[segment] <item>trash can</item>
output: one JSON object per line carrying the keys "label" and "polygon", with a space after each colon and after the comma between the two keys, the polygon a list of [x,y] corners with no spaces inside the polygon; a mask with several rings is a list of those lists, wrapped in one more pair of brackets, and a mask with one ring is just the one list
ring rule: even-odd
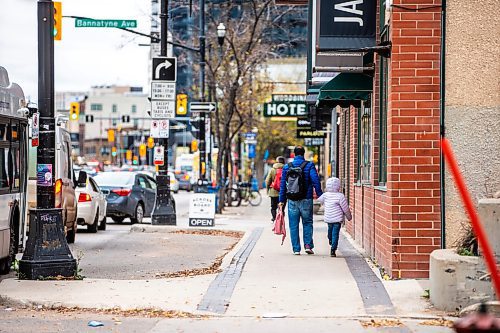
{"label": "trash can", "polygon": [[209,184],[208,189],[208,193],[214,193],[215,195],[215,207],[217,213],[218,205],[219,194],[218,192],[220,188],[219,186],[210,186]]}

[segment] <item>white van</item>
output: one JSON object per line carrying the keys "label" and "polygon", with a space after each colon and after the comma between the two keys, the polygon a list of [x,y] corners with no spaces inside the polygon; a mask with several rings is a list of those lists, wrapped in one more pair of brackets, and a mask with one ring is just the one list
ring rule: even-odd
{"label": "white van", "polygon": [[[72,150],[70,134],[67,130],[61,127],[64,123],[63,119],[59,117],[56,120],[56,160],[55,164],[56,194],[56,208],[62,208],[62,215],[65,232],[68,243],[74,243],[77,229],[77,201],[75,190],[78,180],[75,175],[71,155]],[[37,147],[31,147],[31,139],[30,142],[28,175],[28,208],[36,208],[37,199],[36,190]]]}

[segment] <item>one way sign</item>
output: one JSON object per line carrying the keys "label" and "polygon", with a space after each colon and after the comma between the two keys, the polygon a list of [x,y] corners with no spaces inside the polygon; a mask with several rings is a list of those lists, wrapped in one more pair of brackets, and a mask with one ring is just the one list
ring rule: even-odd
{"label": "one way sign", "polygon": [[214,102],[191,102],[190,105],[190,111],[193,112],[215,112],[216,110],[216,103]]}
{"label": "one way sign", "polygon": [[177,59],[174,57],[158,57],[151,59],[153,60],[152,69],[152,81],[165,81],[176,82],[177,74]]}

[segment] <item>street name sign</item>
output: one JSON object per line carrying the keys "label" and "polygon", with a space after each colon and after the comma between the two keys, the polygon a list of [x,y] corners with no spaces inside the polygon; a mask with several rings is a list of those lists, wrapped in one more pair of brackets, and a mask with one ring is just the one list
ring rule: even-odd
{"label": "street name sign", "polygon": [[152,100],[151,103],[152,108],[151,109],[151,117],[154,119],[174,119],[175,117],[175,101],[165,100]]}
{"label": "street name sign", "polygon": [[155,146],[154,151],[153,158],[154,156],[154,165],[156,165],[160,166],[164,165],[164,147],[162,146]]}
{"label": "street name sign", "polygon": [[150,136],[154,138],[168,138],[169,136],[169,131],[170,127],[168,119],[163,119],[159,120],[152,120],[150,130]]}
{"label": "street name sign", "polygon": [[215,201],[216,199],[215,194],[200,193],[191,194],[190,200],[189,211],[189,227],[215,227]]}
{"label": "street name sign", "polygon": [[80,28],[120,28],[137,28],[137,20],[110,19],[101,19],[79,18],[75,18],[75,27]]}
{"label": "street name sign", "polygon": [[174,82],[169,82],[153,81],[151,87],[151,99],[154,100],[170,100],[174,101],[176,98],[176,83]]}
{"label": "street name sign", "polygon": [[217,108],[215,102],[190,102],[190,111],[193,112],[215,112]]}
{"label": "street name sign", "polygon": [[152,81],[159,81],[176,82],[177,74],[177,58],[173,57],[156,57],[152,59]]}

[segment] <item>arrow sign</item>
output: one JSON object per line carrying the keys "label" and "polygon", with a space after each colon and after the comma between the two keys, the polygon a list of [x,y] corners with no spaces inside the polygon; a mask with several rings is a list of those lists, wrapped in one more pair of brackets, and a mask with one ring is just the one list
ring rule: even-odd
{"label": "arrow sign", "polygon": [[190,104],[190,108],[191,112],[215,112],[217,108],[215,102],[191,102]]}
{"label": "arrow sign", "polygon": [[152,59],[152,81],[166,81],[175,82],[177,77],[177,59],[174,57],[156,57]]}

